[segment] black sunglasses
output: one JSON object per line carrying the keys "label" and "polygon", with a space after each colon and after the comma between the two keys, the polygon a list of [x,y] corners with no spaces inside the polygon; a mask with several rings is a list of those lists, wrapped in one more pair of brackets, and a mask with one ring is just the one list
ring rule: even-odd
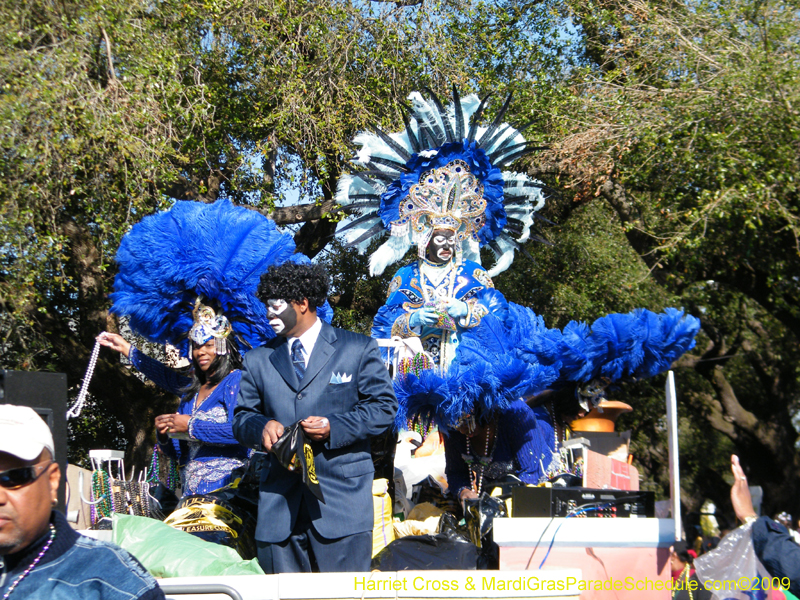
{"label": "black sunglasses", "polygon": [[46,463],[42,463],[25,467],[7,470],[0,473],[0,487],[11,490],[17,489],[30,484],[37,480],[42,474],[55,461],[51,461]]}

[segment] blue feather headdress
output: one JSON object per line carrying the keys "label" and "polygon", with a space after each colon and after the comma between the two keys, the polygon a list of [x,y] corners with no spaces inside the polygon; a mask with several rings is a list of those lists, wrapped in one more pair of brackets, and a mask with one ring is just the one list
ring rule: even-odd
{"label": "blue feather headdress", "polygon": [[[308,261],[307,257],[293,254],[295,247],[291,235],[279,231],[273,221],[255,211],[233,205],[226,199],[213,204],[185,201],[176,202],[170,210],[146,217],[132,228],[123,238],[116,256],[119,270],[114,283],[111,312],[128,317],[132,330],[153,342],[172,344],[188,355],[187,335],[194,325],[193,313],[198,297],[203,305],[215,305],[216,311],[228,321],[234,333],[250,347],[259,346],[275,335],[268,323],[267,310],[255,294],[261,276],[272,264],[280,264],[287,260]],[[320,317],[330,319],[330,307],[326,304],[327,309],[320,311]]]}
{"label": "blue feather headdress", "polygon": [[336,199],[346,213],[361,216],[338,230],[346,235],[347,244],[365,251],[371,240],[389,231],[391,237],[370,258],[370,274],[379,275],[391,264],[401,259],[414,244],[422,257],[433,229],[449,229],[457,232],[457,255],[480,264],[479,248],[488,245],[497,260],[488,273],[492,277],[509,267],[520,244],[530,239],[535,213],[544,206],[546,185],[523,174],[500,170],[523,155],[542,148],[526,141],[521,132],[502,121],[510,102],[510,96],[493,122],[485,126],[479,124],[487,98],[480,102],[474,94],[461,99],[454,86],[452,104],[446,109],[431,91],[427,100],[418,91],[410,94],[411,112],[404,131],[390,134],[379,130],[359,134],[353,141],[362,147],[353,162],[364,170],[340,177]]}

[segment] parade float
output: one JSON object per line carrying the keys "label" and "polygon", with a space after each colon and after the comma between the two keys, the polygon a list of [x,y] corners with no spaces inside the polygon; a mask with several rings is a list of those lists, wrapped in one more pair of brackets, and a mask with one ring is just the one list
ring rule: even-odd
{"label": "parade float", "polygon": [[[604,397],[609,386],[657,375],[693,346],[700,322],[674,308],[658,314],[645,309],[602,317],[591,324],[572,322],[562,330],[549,328],[531,309],[508,302],[491,281],[509,267],[524,242],[536,238],[535,217],[550,191],[545,184],[504,168],[538,147],[503,120],[510,98],[491,123],[484,119],[485,102],[472,95],[461,98],[455,89],[447,108],[432,94],[413,93],[405,130],[364,132],[356,138],[355,170],[340,180],[336,200],[353,219],[338,229],[348,244],[364,251],[375,238],[388,236],[370,258],[370,274],[377,275],[415,249],[416,257],[393,276],[386,301],[375,318],[372,334],[383,348],[400,406],[396,424],[402,475],[377,486],[375,566],[392,565],[393,569],[351,574],[205,575],[217,559],[195,562],[190,578],[178,570],[160,582],[169,597],[287,598],[663,598],[670,583],[668,548],[681,532],[679,519],[656,515],[653,494],[639,489],[638,473],[629,460],[628,436],[596,427],[618,408]],[[142,299],[131,302],[130,280],[122,273],[131,327],[149,339],[181,345],[167,333],[192,325],[185,309],[198,297],[217,293],[197,262],[194,282],[182,280],[178,303],[165,281],[145,284]],[[158,575],[158,570],[125,539],[125,520],[149,512],[136,491],[148,494],[147,476],[139,487],[116,480],[98,462],[87,504],[111,517],[112,532],[90,531],[124,544]],[[275,259],[273,255],[250,267],[235,294],[218,298],[219,305],[240,303],[248,307],[245,332],[257,336],[258,308],[251,301],[253,275]],[[672,514],[679,514],[674,378],[669,374],[666,406],[673,482]],[[436,508],[417,530],[394,526],[391,513],[409,517],[415,499]],[[224,511],[212,508],[205,522],[236,537],[242,532],[221,516]],[[481,263],[481,247],[495,258],[487,270]],[[420,483],[434,494],[413,496]],[[141,303],[156,307],[142,320]],[[225,231],[214,234],[224,246]],[[158,544],[156,533],[144,546]]]}

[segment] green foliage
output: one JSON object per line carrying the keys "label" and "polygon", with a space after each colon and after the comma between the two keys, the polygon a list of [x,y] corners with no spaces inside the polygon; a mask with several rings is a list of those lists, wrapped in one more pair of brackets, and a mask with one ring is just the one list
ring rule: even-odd
{"label": "green foliage", "polygon": [[[772,0],[674,3],[632,0],[362,2],[354,0],[189,0],[23,3],[0,0],[0,367],[66,371],[73,391],[82,377],[95,334],[119,326],[106,312],[115,269],[113,257],[122,235],[141,218],[184,198],[210,202],[222,196],[302,225],[297,242],[318,250],[332,274],[336,324],[367,333],[393,273],[370,279],[365,257],[328,240],[338,214],[333,201],[337,177],[347,169],[353,135],[376,124],[389,132],[402,128],[399,106],[409,92],[427,85],[444,99],[454,83],[463,93],[491,91],[490,115],[512,90],[516,95],[506,119],[517,126],[534,121],[526,136],[551,145],[552,151],[514,164],[564,192],[545,212],[558,225],[543,230],[555,245],[532,244],[495,283],[511,300],[534,307],[551,327],[639,307],[683,306],[704,321],[699,346],[680,368],[682,461],[691,504],[708,494],[721,501],[719,477],[732,444],[754,468],[774,501],[796,502],[798,487],[789,481],[800,464],[792,420],[800,401],[798,278],[798,87],[797,6]],[[152,416],[171,409],[175,401],[132,376],[115,357],[102,353],[93,389],[93,416],[72,428],[76,447],[123,435],[131,458],[141,465],[152,442]],[[625,387],[617,393],[637,408],[620,422],[635,431],[634,450],[650,487],[664,493],[666,480],[661,381]],[[287,209],[297,202],[322,209],[318,215]]]}

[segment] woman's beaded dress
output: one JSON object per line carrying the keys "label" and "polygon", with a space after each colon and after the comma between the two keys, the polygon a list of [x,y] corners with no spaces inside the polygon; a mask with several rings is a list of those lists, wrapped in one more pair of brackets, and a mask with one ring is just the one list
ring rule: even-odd
{"label": "woman's beaded dress", "polygon": [[[177,412],[183,415],[189,415],[189,440],[170,439],[164,443],[159,442],[163,451],[178,462],[180,469],[184,496],[207,493],[229,484],[232,470],[245,464],[248,457],[248,450],[240,445],[233,436],[231,421],[238,394],[242,371],[234,370],[225,377],[199,406],[195,408],[195,397],[183,397]],[[190,383],[190,379],[179,374],[133,347],[130,353],[130,360],[137,369],[161,388],[179,396]]]}

